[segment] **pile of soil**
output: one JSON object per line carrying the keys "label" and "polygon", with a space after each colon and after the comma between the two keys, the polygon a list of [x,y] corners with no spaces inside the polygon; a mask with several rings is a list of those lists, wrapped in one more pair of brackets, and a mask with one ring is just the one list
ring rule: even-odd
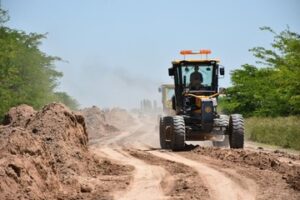
{"label": "pile of soil", "polygon": [[[279,154],[276,152],[272,153],[268,152],[244,150],[236,149],[226,149],[214,147],[197,147],[191,152],[198,154],[215,158],[221,160],[232,162],[238,165],[245,166],[252,166],[260,169],[261,170],[269,170],[277,172],[281,174],[283,179],[286,179],[286,181],[290,186],[296,190],[300,190],[300,166],[292,163],[293,162],[283,162],[279,159],[285,155],[283,154]],[[287,157],[295,161],[299,161],[300,160],[298,156],[287,155]]]}
{"label": "pile of soil", "polygon": [[106,119],[105,112],[101,110],[97,107],[95,106],[90,107],[92,108],[86,108],[82,110],[81,111],[82,115],[84,116],[87,127],[87,131],[89,136],[89,139],[97,139],[103,137],[101,136],[106,136],[112,134],[112,133],[116,133],[120,130],[118,128],[113,125],[109,124]]}
{"label": "pile of soil", "polygon": [[[41,111],[34,111],[31,107],[24,105],[19,106],[11,109],[5,117],[4,124],[0,126],[0,199],[96,199],[111,199],[109,192],[113,189],[121,189],[127,187],[130,172],[132,169],[127,166],[114,164],[106,160],[101,160],[97,157],[89,152],[87,144],[88,140],[84,117],[71,111],[65,106],[61,104],[53,103],[46,106]],[[103,176],[107,179],[112,181],[104,181]]]}
{"label": "pile of soil", "polygon": [[126,109],[116,108],[112,108],[112,109],[104,111],[104,113],[105,119],[107,123],[116,127],[121,130],[125,130],[130,127],[134,126],[136,124],[136,120],[134,118]]}

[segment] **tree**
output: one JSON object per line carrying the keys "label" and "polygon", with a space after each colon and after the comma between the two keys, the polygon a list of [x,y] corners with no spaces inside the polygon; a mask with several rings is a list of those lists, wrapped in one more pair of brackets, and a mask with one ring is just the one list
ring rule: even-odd
{"label": "tree", "polygon": [[228,88],[228,97],[222,100],[222,106],[225,112],[238,112],[248,116],[256,115],[257,116],[275,116],[300,115],[300,35],[296,33],[292,32],[288,28],[278,34],[268,27],[264,27],[260,29],[270,31],[274,36],[274,41],[271,43],[272,49],[266,49],[263,47],[256,47],[250,50],[258,60],[257,63],[261,66],[243,65],[241,69],[233,70],[231,79],[234,86]]}
{"label": "tree", "polygon": [[[7,14],[8,13],[0,9],[0,75],[0,117],[11,107],[23,103],[28,104],[37,109],[45,104],[57,99],[57,94],[55,94],[55,89],[58,84],[58,79],[62,77],[62,73],[55,70],[54,62],[60,60],[60,58],[46,55],[44,52],[40,51],[39,47],[42,39],[46,38],[46,35],[33,33],[28,34],[22,31],[11,29],[3,25],[8,19]],[[68,102],[73,106],[78,105],[73,102],[71,97]]]}

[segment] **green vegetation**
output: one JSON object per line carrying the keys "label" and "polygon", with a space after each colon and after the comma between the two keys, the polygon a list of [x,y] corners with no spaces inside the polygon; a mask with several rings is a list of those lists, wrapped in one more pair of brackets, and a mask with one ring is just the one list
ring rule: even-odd
{"label": "green vegetation", "polygon": [[255,117],[247,118],[245,122],[246,134],[246,138],[254,141],[280,146],[287,148],[291,148],[295,149],[300,150],[300,117],[291,116],[289,117],[263,118],[259,118]]}
{"label": "green vegetation", "polygon": [[223,100],[222,105],[224,112],[233,113],[241,113],[245,116],[279,116],[300,115],[300,35],[287,29],[278,34],[269,28],[266,27],[261,30],[267,30],[274,34],[274,40],[271,45],[273,49],[266,49],[262,47],[256,47],[250,50],[259,61],[257,62],[260,66],[256,66],[247,64],[243,65],[241,69],[233,70],[231,79],[234,86],[227,89],[227,98]]}
{"label": "green vegetation", "polygon": [[266,49],[262,47],[256,47],[250,50],[257,59],[257,66],[246,64],[241,66],[241,69],[234,70],[231,75],[233,86],[227,89],[227,96],[220,99],[220,106],[223,112],[228,113],[241,113],[246,117],[246,137],[251,140],[300,150],[300,35],[296,33],[292,32],[288,29],[283,31],[278,34],[268,27],[265,27],[261,30],[266,30],[270,32],[274,35],[274,39],[271,45],[272,49]]}
{"label": "green vegetation", "polygon": [[0,108],[0,116],[7,112],[10,107],[25,103],[32,106],[37,109],[49,102],[56,101],[62,102],[74,109],[78,108],[78,103],[64,92],[54,92],[58,84],[57,80],[62,77],[62,73],[55,70],[54,62],[60,60],[60,58],[46,55],[45,53],[40,51],[39,47],[41,43],[41,40],[45,38],[45,35],[33,33],[28,34],[22,31],[17,30],[4,26],[5,23],[8,19],[7,12],[0,9],[0,101],[1,99]]}

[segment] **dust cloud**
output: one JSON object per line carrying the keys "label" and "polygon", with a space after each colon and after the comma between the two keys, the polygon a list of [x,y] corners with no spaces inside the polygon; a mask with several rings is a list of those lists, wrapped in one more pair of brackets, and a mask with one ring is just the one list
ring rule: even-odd
{"label": "dust cloud", "polygon": [[94,65],[87,65],[81,66],[81,71],[73,75],[73,81],[77,80],[73,83],[73,87],[67,88],[74,97],[80,101],[81,107],[89,107],[93,105],[101,106],[99,108],[106,108],[119,107],[127,109],[138,108],[140,107],[140,102],[144,99],[148,99],[152,101],[160,102],[160,93],[158,93],[158,88],[163,82],[157,79],[149,77],[146,72],[140,71],[143,69],[137,70],[139,71],[128,68],[101,65]]}

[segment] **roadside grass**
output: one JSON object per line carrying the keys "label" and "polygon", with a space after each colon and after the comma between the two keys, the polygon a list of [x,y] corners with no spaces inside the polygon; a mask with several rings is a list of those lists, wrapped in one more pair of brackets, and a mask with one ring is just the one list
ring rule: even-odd
{"label": "roadside grass", "polygon": [[279,117],[273,118],[255,117],[245,118],[245,129],[246,139],[253,141],[274,145],[281,146],[285,148],[290,148],[300,150],[300,116],[292,116],[288,117]]}

